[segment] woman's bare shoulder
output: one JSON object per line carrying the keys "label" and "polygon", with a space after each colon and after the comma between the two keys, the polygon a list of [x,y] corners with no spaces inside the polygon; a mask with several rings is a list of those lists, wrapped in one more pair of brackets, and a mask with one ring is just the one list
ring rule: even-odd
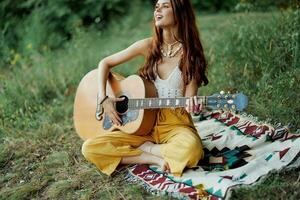
{"label": "woman's bare shoulder", "polygon": [[147,38],[136,41],[134,45],[137,45],[135,46],[139,49],[140,53],[144,55],[145,56],[147,55],[152,43],[152,37],[148,37],[150,38]]}

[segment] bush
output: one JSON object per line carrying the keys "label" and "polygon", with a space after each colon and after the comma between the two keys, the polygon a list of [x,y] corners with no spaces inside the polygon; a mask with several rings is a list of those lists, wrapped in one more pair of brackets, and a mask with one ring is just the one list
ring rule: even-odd
{"label": "bush", "polygon": [[[145,1],[139,0],[128,1],[122,0],[104,0],[100,1],[88,0],[81,1],[73,0],[53,0],[49,1],[37,0],[2,0],[0,3],[0,20],[1,22],[0,27],[1,31],[0,36],[0,68],[11,68],[17,65],[24,66],[30,66],[33,58],[38,54],[42,54],[47,51],[57,49],[62,47],[64,43],[72,38],[77,29],[93,27],[103,31],[111,21],[116,21],[129,12],[130,8],[140,4],[140,8],[144,6],[149,6],[149,2],[155,3],[157,0],[149,0]],[[277,1],[267,0],[262,1],[256,0],[229,0],[225,1],[219,0],[191,0],[197,10],[210,12],[223,11],[230,11],[235,9],[239,11],[248,10],[266,10],[273,7],[287,7],[292,3],[287,3],[283,0],[275,0]],[[21,61],[25,59],[27,64]]]}
{"label": "bush", "polygon": [[298,6],[295,4],[299,4],[299,2],[297,3],[298,0],[245,0],[245,1],[250,3],[254,5],[257,8],[265,11],[271,9],[275,7],[276,8],[285,8],[285,9],[292,6]]}
{"label": "bush", "polygon": [[225,0],[227,1],[220,0],[202,0],[200,1],[196,0],[192,0],[192,2],[197,10],[204,11],[212,12],[221,11],[231,11],[238,2],[238,0]]}
{"label": "bush", "polygon": [[54,0],[49,1],[35,0],[18,0],[14,1],[6,0],[0,1],[0,21],[5,23],[0,24],[1,33],[0,37],[1,41],[0,45],[0,68],[17,63],[20,59],[16,58],[16,55],[22,55],[22,57],[27,57],[35,53],[42,53],[45,51],[62,47],[65,41],[71,38],[75,29],[83,27],[94,27],[102,30],[114,17],[115,21],[120,16],[124,15],[129,7],[135,1],[129,1],[131,2],[120,0],[110,0],[96,1],[90,0],[80,1],[72,0],[68,1]]}

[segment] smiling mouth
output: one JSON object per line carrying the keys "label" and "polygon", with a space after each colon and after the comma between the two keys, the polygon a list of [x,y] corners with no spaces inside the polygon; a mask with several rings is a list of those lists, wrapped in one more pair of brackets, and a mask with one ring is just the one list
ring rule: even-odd
{"label": "smiling mouth", "polygon": [[156,16],[156,20],[161,20],[163,17],[164,16]]}

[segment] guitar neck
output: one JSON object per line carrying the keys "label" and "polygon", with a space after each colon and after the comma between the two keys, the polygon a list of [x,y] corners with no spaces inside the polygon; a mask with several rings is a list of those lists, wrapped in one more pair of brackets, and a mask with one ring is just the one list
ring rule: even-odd
{"label": "guitar neck", "polygon": [[[153,98],[133,99],[129,99],[128,106],[128,108],[132,110],[141,109],[145,109],[164,108],[169,108],[186,107],[186,101],[190,98],[188,97],[178,97],[176,98]],[[204,106],[207,105],[207,97],[205,96],[197,96],[197,102],[203,104]]]}

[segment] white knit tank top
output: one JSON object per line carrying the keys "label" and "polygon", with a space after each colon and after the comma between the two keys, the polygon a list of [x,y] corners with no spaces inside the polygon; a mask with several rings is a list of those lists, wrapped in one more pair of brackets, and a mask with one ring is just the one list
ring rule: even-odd
{"label": "white knit tank top", "polygon": [[157,72],[157,68],[155,68],[156,70],[156,78],[154,82],[156,88],[158,93],[158,97],[161,98],[168,98],[183,97],[184,83],[183,84],[182,74],[179,68],[179,67],[178,63],[175,68],[173,70],[169,75],[167,79],[161,79],[158,74]]}

